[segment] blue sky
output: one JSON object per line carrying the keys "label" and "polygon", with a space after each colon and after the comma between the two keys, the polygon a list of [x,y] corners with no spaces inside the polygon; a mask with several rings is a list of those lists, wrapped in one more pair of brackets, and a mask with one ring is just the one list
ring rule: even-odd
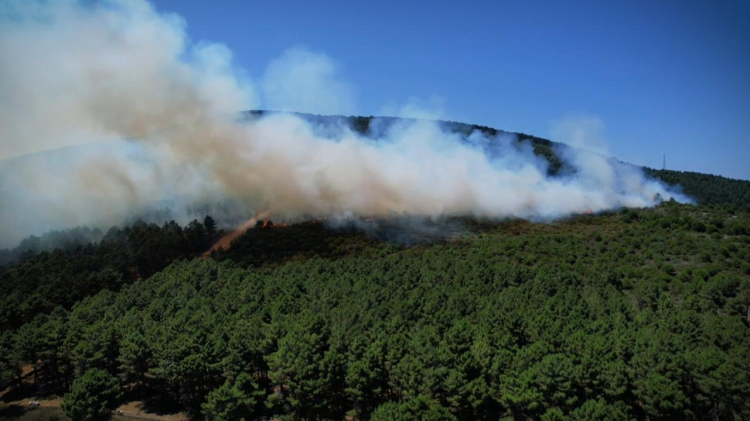
{"label": "blue sky", "polygon": [[711,173],[750,180],[750,1],[578,1],[396,2],[306,1],[154,0],[155,7],[162,12],[174,12],[185,18],[190,39],[225,43],[233,52],[236,64],[253,77],[260,77],[269,63],[291,47],[300,46],[330,56],[340,67],[343,78],[356,87],[356,113],[364,115],[381,114],[389,104],[405,104],[415,97],[429,104],[430,98],[441,98],[445,118],[562,140],[555,129],[559,121],[597,121],[598,135],[608,141],[611,153],[621,159],[641,165],[661,167],[662,153],[667,153],[667,168]]}

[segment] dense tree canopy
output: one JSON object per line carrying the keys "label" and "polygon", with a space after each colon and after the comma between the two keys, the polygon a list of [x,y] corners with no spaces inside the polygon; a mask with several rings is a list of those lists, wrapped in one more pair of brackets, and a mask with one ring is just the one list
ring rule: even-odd
{"label": "dense tree canopy", "polygon": [[[195,219],[184,229],[172,220],[160,226],[139,221],[123,228],[113,227],[97,242],[70,242],[51,251],[40,249],[35,254],[31,248],[16,262],[0,266],[0,328],[16,328],[40,314],[48,314],[58,306],[68,309],[76,302],[103,289],[115,291],[139,278],[145,278],[162,269],[176,259],[190,258],[206,250],[218,234],[214,226],[210,233]],[[75,231],[90,232],[83,228]],[[22,242],[21,247],[27,242],[35,238]],[[71,236],[59,234],[66,238]]]}
{"label": "dense tree canopy", "polygon": [[[316,226],[253,228],[231,249],[210,260],[181,260],[152,275],[81,299],[72,308],[40,313],[23,325],[5,324],[0,339],[0,362],[5,383],[17,385],[21,366],[38,361],[34,385],[64,391],[96,372],[118,379],[117,389],[124,394],[146,394],[205,420],[252,419],[262,416],[285,416],[291,419],[422,419],[426,420],[569,419],[748,419],[750,408],[750,214],[729,206],[696,206],[665,203],[653,209],[627,210],[540,225],[523,221],[485,222],[463,220],[466,235],[403,246],[353,232]],[[328,243],[317,253],[308,253],[289,244],[299,234]]]}
{"label": "dense tree canopy", "polygon": [[[173,221],[158,225],[140,221],[104,232],[81,227],[28,238],[15,249],[0,252],[0,385],[15,390],[31,387],[65,396],[63,409],[74,420],[108,419],[121,397],[149,396],[156,402],[205,420],[249,420],[276,415],[285,419],[460,420],[514,420],[750,419],[750,182],[696,173],[646,169],[646,174],[683,189],[699,206],[666,202],[652,209],[629,209],[541,225],[517,220],[493,221],[449,217],[423,230],[398,219],[342,223],[263,221],[206,260],[198,259],[221,234],[210,215],[182,227]],[[549,162],[548,173],[554,177],[570,171],[558,155],[563,145],[532,136],[454,122],[439,122],[445,129],[466,137],[476,130],[490,136],[512,136]],[[350,117],[303,115],[332,129],[344,125],[375,140],[396,118]]]}
{"label": "dense tree canopy", "polygon": [[685,194],[696,199],[699,203],[706,204],[730,204],[738,206],[748,206],[750,203],[750,182],[743,180],[736,180],[714,175],[679,171],[646,169],[646,174],[659,179],[670,185],[680,186]]}

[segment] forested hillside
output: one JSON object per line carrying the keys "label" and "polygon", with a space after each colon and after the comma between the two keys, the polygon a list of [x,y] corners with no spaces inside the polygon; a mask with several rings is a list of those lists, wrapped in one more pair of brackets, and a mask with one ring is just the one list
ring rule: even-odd
{"label": "forested hillside", "polygon": [[[196,220],[184,228],[172,221],[160,226],[139,221],[123,228],[113,227],[96,243],[69,240],[81,238],[80,232],[89,233],[88,229],[79,229],[60,233],[56,232],[40,237],[31,237],[14,250],[7,254],[21,260],[0,268],[0,330],[15,329],[40,314],[48,314],[57,307],[69,308],[76,302],[103,289],[117,291],[121,287],[138,279],[150,276],[178,258],[191,258],[206,250],[218,234],[213,219],[209,217],[202,224]],[[63,243],[57,241],[58,247],[51,251],[46,251],[44,247],[38,249],[30,246],[52,242],[47,238],[67,240]]]}
{"label": "forested hillside", "polygon": [[[264,415],[295,419],[449,420],[546,419],[689,419],[749,419],[750,408],[750,214],[731,206],[696,206],[665,203],[655,208],[579,217],[550,224],[511,221],[487,223],[468,229],[469,235],[406,247],[352,233],[287,227],[249,229],[242,253],[222,255],[223,263],[210,259],[177,262],[151,277],[139,279],[115,292],[107,289],[80,301],[69,310],[60,307],[16,329],[5,325],[0,342],[4,383],[61,395],[74,386],[65,400],[69,413],[86,408],[87,398],[96,401],[146,399],[157,407],[180,409],[202,420],[251,420]],[[326,240],[319,253],[307,253],[290,243],[301,233]],[[21,367],[37,362],[37,370],[21,381]],[[262,237],[265,250],[253,246]],[[247,256],[238,266],[231,258]]]}
{"label": "forested hillside", "polygon": [[710,204],[718,204],[727,203],[739,206],[748,206],[750,203],[750,182],[745,180],[737,180],[719,176],[699,173],[667,170],[657,170],[646,168],[645,170],[646,174],[662,180],[671,185],[677,185],[681,186],[685,194],[696,199],[699,203]]}
{"label": "forested hillside", "polygon": [[[306,420],[512,420],[750,419],[750,220],[750,182],[696,173],[645,169],[647,174],[682,188],[699,206],[665,202],[654,208],[622,210],[547,223],[449,218],[431,221],[408,217],[289,223],[261,221],[223,249],[205,252],[222,235],[211,216],[183,227],[171,220],[157,225],[140,221],[103,231],[81,227],[28,238],[0,255],[0,420],[58,419],[62,407],[71,419],[109,419],[117,405],[141,401],[152,413],[178,413],[199,420],[251,420],[263,417]],[[302,115],[328,130],[344,124],[373,139],[400,119]],[[562,145],[529,135],[504,133],[531,144],[535,153],[548,159],[550,176],[561,176],[566,170],[557,154]],[[446,129],[467,136],[476,129],[493,136],[505,134],[492,128],[440,121]],[[58,412],[27,412],[18,401],[47,398]]]}
{"label": "forested hillside", "polygon": [[18,259],[25,255],[31,257],[45,251],[51,252],[57,249],[64,250],[70,250],[91,243],[100,241],[103,236],[101,230],[97,228],[91,229],[87,227],[78,227],[60,231],[54,230],[46,233],[39,237],[33,235],[21,241],[19,245],[11,250],[0,250],[0,266]]}

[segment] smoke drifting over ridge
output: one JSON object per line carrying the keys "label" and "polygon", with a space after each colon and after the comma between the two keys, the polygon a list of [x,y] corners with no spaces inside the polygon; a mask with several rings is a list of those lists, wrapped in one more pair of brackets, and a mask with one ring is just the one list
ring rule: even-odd
{"label": "smoke drifting over ridge", "polygon": [[[185,23],[178,16],[159,13],[143,0],[109,0],[93,5],[61,1],[11,1],[0,6],[0,155],[0,165],[0,246],[9,246],[28,234],[81,224],[104,225],[119,223],[135,213],[159,207],[188,208],[223,203],[235,211],[247,215],[266,210],[283,219],[345,215],[385,216],[406,214],[436,217],[455,215],[551,219],[579,212],[654,205],[654,195],[686,201],[657,181],[646,179],[640,170],[596,154],[567,149],[563,156],[576,173],[565,177],[548,177],[546,162],[509,138],[490,139],[477,132],[464,139],[429,121],[409,121],[386,128],[377,141],[359,135],[346,126],[324,133],[312,123],[290,114],[274,114],[247,122],[238,112],[271,104],[276,109],[313,112],[353,112],[352,87],[339,80],[335,64],[330,58],[301,49],[293,49],[271,64],[257,86],[232,64],[232,53],[221,44],[191,43],[185,35]],[[83,144],[59,151],[16,157],[24,154]]]}

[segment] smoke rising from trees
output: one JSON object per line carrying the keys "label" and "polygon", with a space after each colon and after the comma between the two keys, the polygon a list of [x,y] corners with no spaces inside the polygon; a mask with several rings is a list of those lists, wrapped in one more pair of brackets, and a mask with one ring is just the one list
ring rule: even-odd
{"label": "smoke rising from trees", "polygon": [[[248,214],[264,210],[287,219],[344,215],[388,216],[395,215],[511,217],[545,220],[581,212],[654,205],[656,196],[688,200],[656,181],[644,177],[640,170],[594,153],[568,149],[562,156],[575,171],[563,177],[548,176],[546,162],[510,138],[488,138],[477,132],[465,139],[430,121],[410,121],[388,127],[377,142],[343,126],[329,133],[294,115],[276,114],[248,121],[239,117],[241,111],[260,107],[317,112],[345,112],[354,108],[354,89],[341,79],[336,63],[328,57],[295,47],[270,64],[257,84],[232,64],[232,53],[224,45],[189,41],[181,17],[158,12],[144,0],[108,0],[94,4],[60,0],[56,1],[10,1],[0,6],[0,128],[0,177],[2,241],[6,246],[29,234],[65,226],[115,224],[138,212],[160,207],[186,209],[222,203]],[[77,145],[85,145],[52,152],[23,155]]]}

